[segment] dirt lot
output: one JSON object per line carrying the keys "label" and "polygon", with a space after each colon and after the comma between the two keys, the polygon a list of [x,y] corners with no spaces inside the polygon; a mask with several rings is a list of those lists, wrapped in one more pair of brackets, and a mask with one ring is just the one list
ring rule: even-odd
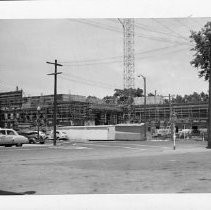
{"label": "dirt lot", "polygon": [[211,150],[206,149],[206,142],[181,140],[176,142],[176,150],[173,150],[173,145],[172,141],[158,141],[137,142],[139,141],[131,142],[127,141],[121,142],[88,142],[72,144],[67,142],[59,145],[55,147],[51,145],[26,145],[22,148],[8,148],[0,147],[0,162],[1,166],[0,181],[0,194],[3,195],[7,194],[12,195],[34,194],[43,195],[47,194],[51,195],[56,194],[117,194],[162,193],[211,193]]}

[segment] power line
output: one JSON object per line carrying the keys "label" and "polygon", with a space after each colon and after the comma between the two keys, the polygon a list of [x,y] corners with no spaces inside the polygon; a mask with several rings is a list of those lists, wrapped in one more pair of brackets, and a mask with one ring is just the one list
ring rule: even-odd
{"label": "power line", "polygon": [[153,40],[156,41],[164,42],[169,43],[173,43],[182,44],[191,45],[187,43],[189,42],[182,42],[174,41],[161,37],[156,37],[142,34],[138,33],[140,34],[136,36],[140,37]]}
{"label": "power line", "polygon": [[118,87],[112,88],[111,87],[111,86],[100,85],[93,82],[94,83],[86,81],[81,82],[81,80],[74,79],[70,79],[69,77],[62,75],[64,76],[61,76],[62,79],[73,82],[78,83],[80,83],[80,85],[84,85],[88,86],[86,85],[90,86],[97,87],[95,86],[105,89],[109,89],[113,90],[117,88]]}
{"label": "power line", "polygon": [[167,35],[171,35],[171,33],[162,31],[160,31],[156,29],[151,25],[149,27],[149,24],[147,25],[144,24],[136,21],[136,25],[137,24],[140,26],[145,28],[146,30],[150,30],[151,32],[151,30],[158,33],[162,33]]}
{"label": "power line", "polygon": [[103,85],[107,87],[112,87],[112,85],[115,89],[116,87],[117,86],[113,86],[113,85],[98,81],[90,80],[84,78],[79,76],[74,75],[71,73],[65,73],[65,75],[70,75],[72,79],[73,78],[76,78],[77,80],[77,78],[83,81],[89,82],[94,84],[98,84],[97,83],[101,85]]}
{"label": "power line", "polygon": [[[114,32],[122,33],[121,31],[113,27],[109,26],[105,24],[101,24],[101,23],[95,21],[95,22],[88,20],[90,21],[85,20],[71,19],[71,21],[73,21],[85,24],[90,25],[97,28],[102,29],[108,30]],[[135,35],[136,37],[140,37],[150,39],[157,41],[159,41],[171,43],[176,43],[175,41],[170,40],[167,38],[164,39],[163,37],[156,37],[144,35],[140,33],[136,33]],[[179,37],[185,39],[186,39],[186,38],[180,35]],[[170,36],[174,36],[176,35],[172,35]],[[178,38],[177,35],[176,37]],[[180,42],[176,42],[178,43]]]}
{"label": "power line", "polygon": [[[156,33],[162,34],[169,37],[170,36],[177,38],[181,38],[179,39],[183,38],[183,39],[186,37],[181,37],[180,33],[178,37],[177,35],[171,33],[170,35],[170,33],[166,33],[162,31],[160,31],[154,30],[148,27],[146,29],[146,25],[144,25],[144,26],[139,23],[135,22],[135,25],[136,27],[141,29],[147,31],[151,32]],[[139,35],[141,36],[142,34],[137,33],[134,35],[138,36]],[[102,24],[100,23],[95,21],[95,23]],[[112,21],[114,21],[113,19]],[[111,25],[110,27],[112,27]],[[161,38],[163,38],[162,36]],[[165,38],[166,40],[166,37]]]}
{"label": "power line", "polygon": [[[119,59],[123,57],[121,56],[116,56],[114,57],[110,57],[102,59],[92,59],[88,60],[72,61],[66,61],[64,65],[65,66],[83,66],[94,65],[109,64],[122,62],[123,61]],[[146,58],[144,57],[138,57],[145,54],[158,52],[164,50],[169,49],[173,47],[182,47],[179,45],[173,45],[171,46],[170,46],[159,48],[154,49],[140,52],[139,53],[135,53],[137,59],[138,58]],[[149,56],[152,57],[154,56]]]}
{"label": "power line", "polygon": [[141,24],[136,23],[135,26],[140,29],[145,31],[149,31],[149,32],[161,34],[169,37],[170,36],[176,38],[181,38],[181,37],[176,35],[167,33],[162,31],[157,31],[152,29],[148,29],[142,26],[139,25]]}
{"label": "power line", "polygon": [[187,40],[187,38],[183,36],[179,33],[175,31],[171,28],[160,22],[156,19],[155,18],[151,18],[151,19],[159,24],[170,31],[174,34],[176,34],[182,38],[186,40]]}
{"label": "power line", "polygon": [[105,27],[106,26],[102,27],[101,25],[94,23],[90,21],[88,21],[88,22],[84,20],[72,19],[71,20],[71,21],[78,22],[84,24],[91,25],[89,26],[94,26],[94,27],[106,30],[110,30],[109,31],[121,33],[121,31],[116,29],[112,27],[107,26]]}

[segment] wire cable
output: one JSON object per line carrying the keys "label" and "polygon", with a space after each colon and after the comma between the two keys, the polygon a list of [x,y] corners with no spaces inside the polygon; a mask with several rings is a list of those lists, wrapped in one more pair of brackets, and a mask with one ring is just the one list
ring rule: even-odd
{"label": "wire cable", "polygon": [[64,75],[68,77],[75,78],[76,79],[80,79],[80,81],[84,81],[89,82],[93,84],[99,83],[97,84],[107,87],[112,87],[113,86],[113,88],[116,88],[116,86],[114,86],[113,85],[102,82],[99,81],[89,80],[86,78],[81,77],[73,74],[71,73],[67,73],[67,72],[62,75]]}
{"label": "wire cable", "polygon": [[[84,66],[91,65],[108,64],[117,63],[122,62],[123,57],[124,56],[116,56],[112,57],[97,59],[93,59],[87,60],[89,59],[77,61],[71,61],[61,62],[65,65],[63,66]],[[145,51],[142,51],[138,53],[135,53],[136,58],[145,58],[143,57],[139,57],[139,56],[151,53],[153,53],[169,49],[177,47],[182,47],[179,45],[173,45],[171,46],[170,46],[159,48],[154,49]],[[120,59],[121,57],[122,59]]]}
{"label": "wire cable", "polygon": [[70,79],[69,77],[62,75],[60,76],[61,78],[62,79],[73,82],[78,83],[80,83],[80,85],[84,85],[88,86],[86,85],[91,86],[96,87],[96,86],[103,89],[109,89],[113,90],[117,87],[114,88],[111,88],[111,86],[105,86],[107,87],[97,84],[96,84],[89,82],[85,81],[81,82],[81,80],[74,79]]}
{"label": "wire cable", "polygon": [[187,38],[183,36],[179,33],[175,31],[169,27],[162,23],[156,19],[155,18],[151,18],[151,19],[159,24],[170,31],[174,34],[176,34],[185,40],[187,40]]}

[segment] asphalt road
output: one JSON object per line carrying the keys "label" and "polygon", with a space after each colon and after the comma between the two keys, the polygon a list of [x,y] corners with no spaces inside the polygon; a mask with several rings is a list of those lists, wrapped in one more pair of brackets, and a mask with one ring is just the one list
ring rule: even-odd
{"label": "asphalt road", "polygon": [[178,141],[176,144],[176,150],[173,150],[173,145],[172,141],[154,141],[140,142],[136,141],[132,142],[128,141],[118,142],[81,142],[73,143],[67,142],[59,143],[56,147],[51,144],[39,145],[25,145],[21,148],[15,147],[8,148],[0,147],[0,162],[1,166],[0,181],[0,195],[13,195],[36,194],[40,195],[51,194],[113,194],[154,193],[211,193],[211,150],[206,148],[206,142],[190,141]]}

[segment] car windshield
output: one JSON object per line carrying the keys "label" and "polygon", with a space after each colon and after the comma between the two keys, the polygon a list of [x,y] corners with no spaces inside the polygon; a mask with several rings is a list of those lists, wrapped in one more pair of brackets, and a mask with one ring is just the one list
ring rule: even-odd
{"label": "car windshield", "polygon": [[30,132],[27,134],[32,135],[37,134],[37,132]]}
{"label": "car windshield", "polygon": [[5,130],[0,130],[0,135],[6,135],[6,134]]}
{"label": "car windshield", "polygon": [[16,135],[16,133],[15,132],[11,130],[7,130],[7,135]]}

